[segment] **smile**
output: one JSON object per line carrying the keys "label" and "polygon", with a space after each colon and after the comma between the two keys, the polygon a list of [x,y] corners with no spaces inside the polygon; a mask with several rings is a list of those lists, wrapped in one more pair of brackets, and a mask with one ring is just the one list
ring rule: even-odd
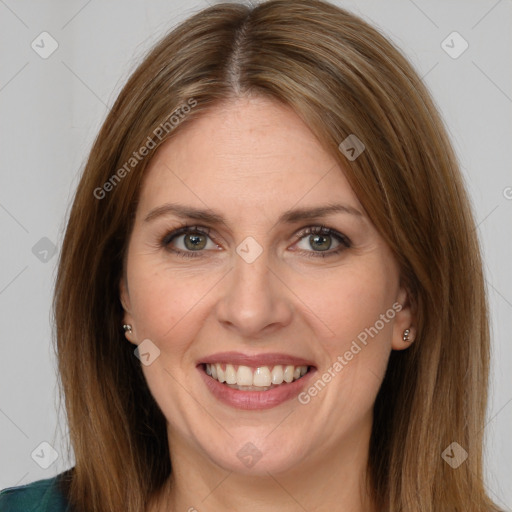
{"label": "smile", "polygon": [[224,383],[231,388],[246,391],[266,391],[271,389],[284,383],[291,383],[303,377],[308,371],[308,366],[280,365],[252,367],[241,365],[214,363],[206,363],[205,368],[206,374],[221,383]]}
{"label": "smile", "polygon": [[198,361],[197,368],[202,379],[208,390],[217,400],[226,405],[237,409],[252,410],[271,409],[297,397],[314,377],[317,369],[312,360],[281,353],[247,354],[232,351],[213,354],[205,357]]}

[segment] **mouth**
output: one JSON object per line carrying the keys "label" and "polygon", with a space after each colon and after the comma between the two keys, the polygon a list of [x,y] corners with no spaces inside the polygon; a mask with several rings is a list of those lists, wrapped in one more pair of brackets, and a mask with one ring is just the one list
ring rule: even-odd
{"label": "mouth", "polygon": [[200,362],[197,367],[208,389],[218,400],[232,407],[248,410],[253,409],[267,409],[278,405],[297,396],[304,389],[311,377],[316,371],[316,367],[306,360],[281,354],[268,354],[256,356],[248,356],[243,354],[231,352],[211,356]]}
{"label": "mouth", "polygon": [[251,367],[243,365],[226,364],[218,363],[205,363],[203,366],[205,373],[213,379],[233,389],[244,391],[267,391],[282,385],[291,383],[300,379],[309,371],[310,367],[306,365],[297,366],[291,365],[280,365]]}

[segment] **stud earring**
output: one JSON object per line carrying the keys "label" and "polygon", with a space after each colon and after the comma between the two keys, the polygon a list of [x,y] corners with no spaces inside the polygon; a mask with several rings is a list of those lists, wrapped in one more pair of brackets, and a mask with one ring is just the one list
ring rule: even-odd
{"label": "stud earring", "polygon": [[405,329],[403,333],[403,337],[402,338],[404,342],[410,342],[411,340],[409,338],[410,333],[410,329]]}
{"label": "stud earring", "polygon": [[132,326],[129,324],[125,324],[124,323],[123,328],[125,332],[126,334],[126,332],[131,333],[132,331]]}

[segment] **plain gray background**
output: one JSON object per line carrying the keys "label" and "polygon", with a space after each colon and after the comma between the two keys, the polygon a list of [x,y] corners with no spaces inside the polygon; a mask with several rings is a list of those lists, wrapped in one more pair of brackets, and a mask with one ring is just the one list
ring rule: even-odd
{"label": "plain gray background", "polygon": [[[92,141],[124,82],[148,49],[162,35],[187,16],[208,5],[206,1],[141,0],[41,1],[0,0],[0,32],[2,64],[0,69],[1,147],[0,226],[3,241],[0,254],[0,322],[1,342],[0,373],[0,489],[50,477],[74,464],[66,458],[66,425],[57,415],[56,374],[51,342],[50,308],[56,264],[70,201]],[[428,85],[448,127],[471,195],[484,255],[493,330],[493,355],[488,418],[485,428],[487,489],[492,498],[505,509],[512,509],[512,379],[512,319],[512,230],[512,136],[512,9],[511,0],[453,1],[395,0],[383,2],[376,0],[334,2],[376,25],[404,51]],[[59,455],[54,464],[43,470],[36,462],[38,453],[50,453],[42,442],[49,442]],[[39,36],[46,30],[59,46],[46,60],[39,55],[52,49],[49,36]]]}

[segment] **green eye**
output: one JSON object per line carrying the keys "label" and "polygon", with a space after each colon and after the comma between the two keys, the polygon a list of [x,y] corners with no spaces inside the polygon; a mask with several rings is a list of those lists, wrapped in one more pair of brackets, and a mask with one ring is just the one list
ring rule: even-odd
{"label": "green eye", "polygon": [[309,243],[311,247],[315,250],[321,251],[325,251],[330,249],[332,244],[332,237],[329,235],[315,235],[309,235]]}
{"label": "green eye", "polygon": [[299,240],[295,246],[308,256],[315,257],[326,257],[340,253],[347,248],[351,247],[351,242],[347,237],[332,229],[321,226],[314,226],[305,229],[296,235]]}
{"label": "green eye", "polygon": [[163,247],[181,256],[200,256],[203,250],[212,249],[217,249],[220,247],[213,242],[209,236],[209,229],[205,228],[193,227],[185,226],[174,231],[168,234],[162,239],[161,244]]}
{"label": "green eye", "polygon": [[191,233],[189,234],[182,235],[183,237],[184,244],[187,249],[195,251],[196,250],[200,250],[205,248],[209,239],[204,234],[198,233]]}

